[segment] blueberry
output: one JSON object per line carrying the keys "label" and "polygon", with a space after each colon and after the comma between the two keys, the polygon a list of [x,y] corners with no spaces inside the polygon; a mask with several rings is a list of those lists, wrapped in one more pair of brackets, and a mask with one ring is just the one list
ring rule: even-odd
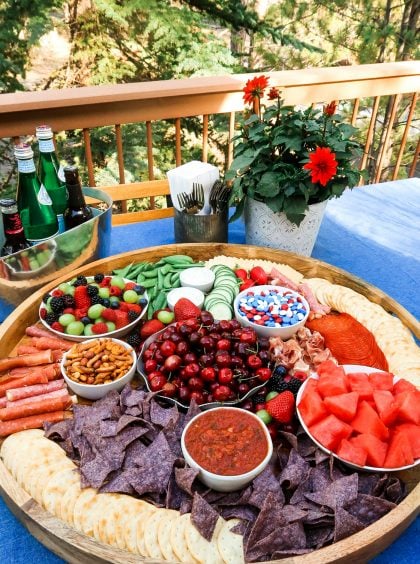
{"label": "blueberry", "polygon": [[287,374],[287,370],[284,366],[280,365],[279,365],[275,368],[274,373],[276,375],[280,376],[284,376]]}
{"label": "blueberry", "polygon": [[113,309],[119,309],[119,302],[113,301],[111,302],[110,303],[110,308]]}
{"label": "blueberry", "polygon": [[138,304],[142,306],[146,306],[148,302],[146,298],[143,298],[139,300],[138,303]]}
{"label": "blueberry", "polygon": [[145,288],[143,286],[139,285],[135,285],[133,289],[136,293],[140,295],[144,294],[145,290]]}
{"label": "blueberry", "polygon": [[103,305],[107,308],[109,308],[111,303],[109,299],[107,298],[103,298],[102,302],[102,306]]}
{"label": "blueberry", "polygon": [[85,316],[86,317],[82,317],[80,321],[85,325],[87,325],[91,323],[91,321],[89,317]]}

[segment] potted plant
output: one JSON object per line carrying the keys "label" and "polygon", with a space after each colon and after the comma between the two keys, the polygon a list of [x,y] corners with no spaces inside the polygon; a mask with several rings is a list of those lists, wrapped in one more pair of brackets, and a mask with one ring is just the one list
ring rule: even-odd
{"label": "potted plant", "polygon": [[[313,108],[300,109],[282,105],[279,91],[275,88],[269,89],[268,98],[274,104],[262,108],[261,100],[268,85],[268,78],[263,75],[249,80],[244,89],[244,102],[253,105],[253,111],[247,111],[239,133],[235,138],[235,157],[225,179],[233,181],[231,202],[237,206],[233,221],[245,212],[246,235],[247,243],[278,247],[304,254],[310,254],[319,228],[327,201],[332,198],[341,196],[345,188],[357,186],[363,174],[356,166],[355,161],[362,151],[361,145],[353,138],[356,128],[343,122],[341,116],[336,113],[336,102],[331,102],[321,110]],[[308,244],[304,243],[309,228],[315,232]],[[296,247],[292,239],[298,239]]]}

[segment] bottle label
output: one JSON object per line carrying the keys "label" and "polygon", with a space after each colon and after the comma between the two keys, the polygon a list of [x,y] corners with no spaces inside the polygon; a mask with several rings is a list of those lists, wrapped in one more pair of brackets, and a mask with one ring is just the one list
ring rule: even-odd
{"label": "bottle label", "polygon": [[41,186],[37,196],[38,202],[43,205],[52,205],[52,201],[44,185],[42,183]]}
{"label": "bottle label", "polygon": [[65,182],[64,169],[63,165],[60,165],[59,169],[57,173],[58,177],[60,181]]}
{"label": "bottle label", "polygon": [[47,153],[55,152],[55,149],[53,140],[52,138],[50,139],[39,139],[39,148],[40,152]]}
{"label": "bottle label", "polygon": [[59,228],[58,232],[60,233],[64,233],[66,230],[65,225],[64,218],[63,214],[57,214],[58,228]]}
{"label": "bottle label", "polygon": [[31,173],[36,171],[34,161],[33,159],[19,159],[17,160],[18,166],[18,172],[21,173]]}

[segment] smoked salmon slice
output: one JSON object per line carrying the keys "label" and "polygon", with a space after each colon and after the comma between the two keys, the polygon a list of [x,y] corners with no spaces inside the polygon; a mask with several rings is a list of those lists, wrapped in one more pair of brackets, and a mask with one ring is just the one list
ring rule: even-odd
{"label": "smoked salmon slice", "polygon": [[307,321],[306,326],[312,331],[318,331],[324,338],[325,344],[340,364],[354,364],[367,366],[377,368],[381,370],[388,371],[388,363],[383,353],[376,342],[374,335],[352,316],[346,313],[330,313],[321,317]]}

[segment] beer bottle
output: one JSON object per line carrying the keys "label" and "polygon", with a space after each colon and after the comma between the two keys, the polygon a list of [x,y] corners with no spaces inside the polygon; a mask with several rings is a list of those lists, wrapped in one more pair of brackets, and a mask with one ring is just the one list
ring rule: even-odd
{"label": "beer bottle", "polygon": [[70,229],[79,225],[85,222],[93,217],[92,210],[86,205],[80,181],[78,170],[77,166],[66,166],[64,169],[64,173],[68,196],[68,206],[64,213],[64,220],[66,229]]}
{"label": "beer bottle", "polygon": [[33,151],[29,145],[23,143],[15,146],[14,152],[18,165],[18,179],[17,200],[19,213],[21,218],[26,238],[30,243],[35,244],[51,237],[58,233],[58,222],[52,206],[52,201],[45,188],[40,182],[36,174],[33,156]]}
{"label": "beer bottle", "polygon": [[17,202],[13,199],[0,199],[0,208],[2,215],[5,239],[5,241],[1,249],[1,256],[5,256],[25,249],[31,246],[29,242],[26,240],[21,220],[17,208]]}
{"label": "beer bottle", "polygon": [[45,187],[52,201],[53,210],[57,216],[59,231],[61,233],[65,231],[63,214],[67,206],[67,194],[63,170],[59,165],[55,150],[52,131],[50,126],[42,125],[36,128],[36,135],[39,142],[39,151],[38,176],[41,182]]}

